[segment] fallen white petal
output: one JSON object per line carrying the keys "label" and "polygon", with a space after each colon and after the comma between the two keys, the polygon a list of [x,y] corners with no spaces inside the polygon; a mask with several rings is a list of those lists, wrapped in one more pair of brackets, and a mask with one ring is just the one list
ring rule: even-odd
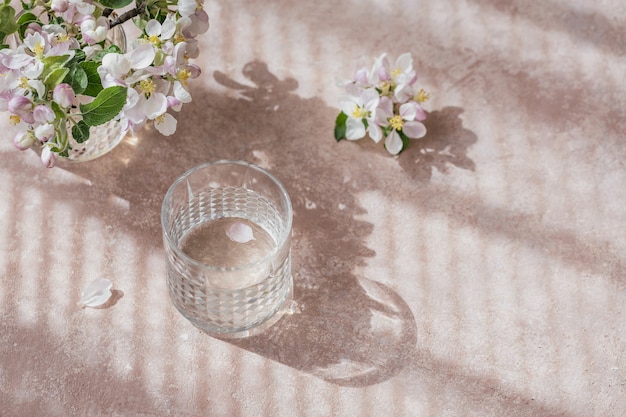
{"label": "fallen white petal", "polygon": [[245,224],[240,222],[234,222],[229,228],[226,233],[229,238],[233,241],[240,243],[246,243],[250,241],[255,239],[253,233],[252,228]]}
{"label": "fallen white petal", "polygon": [[106,303],[112,294],[111,290],[112,284],[110,280],[103,278],[99,278],[86,285],[81,294],[81,300],[76,304],[80,307],[96,307]]}

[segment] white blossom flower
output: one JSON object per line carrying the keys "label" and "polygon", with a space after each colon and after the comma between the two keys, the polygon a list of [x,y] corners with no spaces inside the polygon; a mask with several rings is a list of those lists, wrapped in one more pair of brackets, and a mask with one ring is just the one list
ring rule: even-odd
{"label": "white blossom flower", "polygon": [[136,48],[125,54],[109,53],[104,56],[102,60],[102,65],[97,69],[102,79],[102,83],[105,88],[116,85],[126,86],[137,81],[137,79],[125,80],[132,70],[142,70],[150,66],[154,61],[156,54],[154,49],[151,44],[145,44]]}
{"label": "white blossom flower", "polygon": [[145,31],[148,36],[148,39],[153,45],[158,46],[163,42],[168,40],[172,38],[176,31],[176,23],[168,15],[162,24],[158,21],[153,19],[149,21],[146,25]]}
{"label": "white blossom flower", "polygon": [[377,122],[381,126],[390,128],[389,133],[385,139],[385,146],[389,153],[396,155],[402,150],[404,145],[400,136],[399,132],[401,132],[410,139],[418,139],[426,135],[426,128],[421,122],[416,119],[420,113],[418,104],[412,101],[400,105],[398,114],[394,113],[392,100],[387,97],[382,97],[380,103],[379,110],[377,114]]}
{"label": "white blossom flower", "polygon": [[169,136],[176,132],[177,125],[177,121],[170,113],[164,113],[154,119],[154,126],[161,134],[165,136]]}
{"label": "white blossom flower", "polygon": [[[378,92],[374,89],[367,89],[363,90],[355,87],[349,90],[351,94],[345,97],[340,103],[341,110],[347,115],[346,126],[346,138],[350,140],[355,140],[364,137],[367,132],[370,136],[376,143],[382,138],[382,133],[379,126],[375,124],[376,111],[380,98]],[[368,124],[367,129],[364,122]]]}

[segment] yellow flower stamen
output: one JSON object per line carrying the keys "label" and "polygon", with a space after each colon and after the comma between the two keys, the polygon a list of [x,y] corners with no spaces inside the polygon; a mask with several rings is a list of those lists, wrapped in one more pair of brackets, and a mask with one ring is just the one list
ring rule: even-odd
{"label": "yellow flower stamen", "polygon": [[178,71],[177,76],[178,80],[182,82],[182,84],[186,86],[187,85],[187,81],[191,76],[192,75],[190,71],[186,69],[181,69],[183,70]]}
{"label": "yellow flower stamen", "polygon": [[174,43],[180,43],[186,41],[186,39],[183,35],[179,33],[180,34],[176,34],[176,36],[174,38]]}
{"label": "yellow flower stamen", "polygon": [[150,79],[141,80],[139,85],[140,89],[144,94],[149,95],[155,92],[156,90],[156,84]]}
{"label": "yellow flower stamen", "polygon": [[382,82],[384,83],[380,84],[380,92],[381,96],[390,96],[392,91],[392,84],[389,82]]}
{"label": "yellow flower stamen", "polygon": [[161,42],[159,36],[155,35],[152,35],[148,38],[151,43],[156,46],[159,46]]}
{"label": "yellow flower stamen", "polygon": [[9,117],[9,121],[10,125],[14,126],[15,125],[19,124],[21,120],[20,116],[16,115],[10,115]]}
{"label": "yellow flower stamen", "polygon": [[421,103],[425,102],[426,101],[430,98],[430,94],[425,91],[426,90],[421,89],[420,90],[415,98],[415,101]]}
{"label": "yellow flower stamen", "polygon": [[43,55],[45,48],[41,43],[38,43],[34,46],[33,53],[39,57],[40,57]]}
{"label": "yellow flower stamen", "polygon": [[389,123],[391,127],[399,131],[403,128],[404,121],[402,117],[400,115],[396,115],[389,119]]}
{"label": "yellow flower stamen", "polygon": [[57,34],[57,41],[63,43],[61,42],[66,42],[70,40],[70,38],[68,34]]}
{"label": "yellow flower stamen", "polygon": [[397,68],[393,70],[392,69],[391,75],[394,79],[395,78],[402,74],[402,72],[403,72],[401,68]]}
{"label": "yellow flower stamen", "polygon": [[19,79],[19,87],[25,89],[29,89],[30,87],[30,85],[28,83],[29,79],[27,77],[23,76],[22,75]]}
{"label": "yellow flower stamen", "polygon": [[366,118],[369,114],[369,112],[362,108],[356,105],[352,113],[352,117],[357,119],[361,119]]}
{"label": "yellow flower stamen", "polygon": [[154,119],[155,121],[155,123],[159,124],[163,123],[165,118],[164,115],[166,113],[162,114],[158,116]]}

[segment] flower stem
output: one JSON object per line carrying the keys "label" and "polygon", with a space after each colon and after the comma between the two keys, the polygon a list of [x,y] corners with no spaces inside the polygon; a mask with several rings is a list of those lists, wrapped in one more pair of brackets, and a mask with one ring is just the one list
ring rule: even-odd
{"label": "flower stem", "polygon": [[109,27],[112,28],[125,22],[145,12],[145,6],[146,8],[145,0],[141,0],[137,2],[136,7],[124,13],[110,22]]}

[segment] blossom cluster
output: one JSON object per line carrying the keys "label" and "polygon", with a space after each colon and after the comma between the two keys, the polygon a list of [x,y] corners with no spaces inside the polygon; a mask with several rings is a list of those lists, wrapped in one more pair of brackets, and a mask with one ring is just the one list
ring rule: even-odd
{"label": "blossom cluster", "polygon": [[[18,15],[8,2],[0,6],[0,38],[4,40],[0,53],[0,110],[8,112],[10,123],[19,127],[14,140],[15,147],[22,150],[36,146],[41,148],[41,158],[46,166],[52,167],[59,156],[67,156],[70,149],[69,134],[79,143],[89,140],[90,128],[115,120],[123,131],[136,131],[151,122],[160,133],[167,136],[175,133],[177,121],[170,111],[179,112],[182,105],[191,101],[188,80],[200,76],[200,68],[190,62],[199,55],[197,36],[207,31],[209,22],[200,0],[53,0],[47,2],[32,0],[30,4],[22,2],[23,9]],[[131,19],[139,29],[139,36],[127,45],[112,41],[121,24]],[[115,10],[128,7],[134,1],[134,7],[119,16]]]}
{"label": "blossom cluster", "polygon": [[426,119],[427,115],[421,104],[430,98],[425,91],[416,87],[417,76],[410,53],[401,54],[392,65],[385,52],[375,60],[371,68],[361,67],[356,70],[353,79],[341,84],[347,94],[340,101],[341,111],[336,119],[335,130],[335,138],[338,142],[343,139],[354,140],[360,139],[368,135],[376,144],[384,138],[384,146],[390,154],[397,155],[408,146],[410,139],[422,138],[426,133],[426,128],[422,122]]}

